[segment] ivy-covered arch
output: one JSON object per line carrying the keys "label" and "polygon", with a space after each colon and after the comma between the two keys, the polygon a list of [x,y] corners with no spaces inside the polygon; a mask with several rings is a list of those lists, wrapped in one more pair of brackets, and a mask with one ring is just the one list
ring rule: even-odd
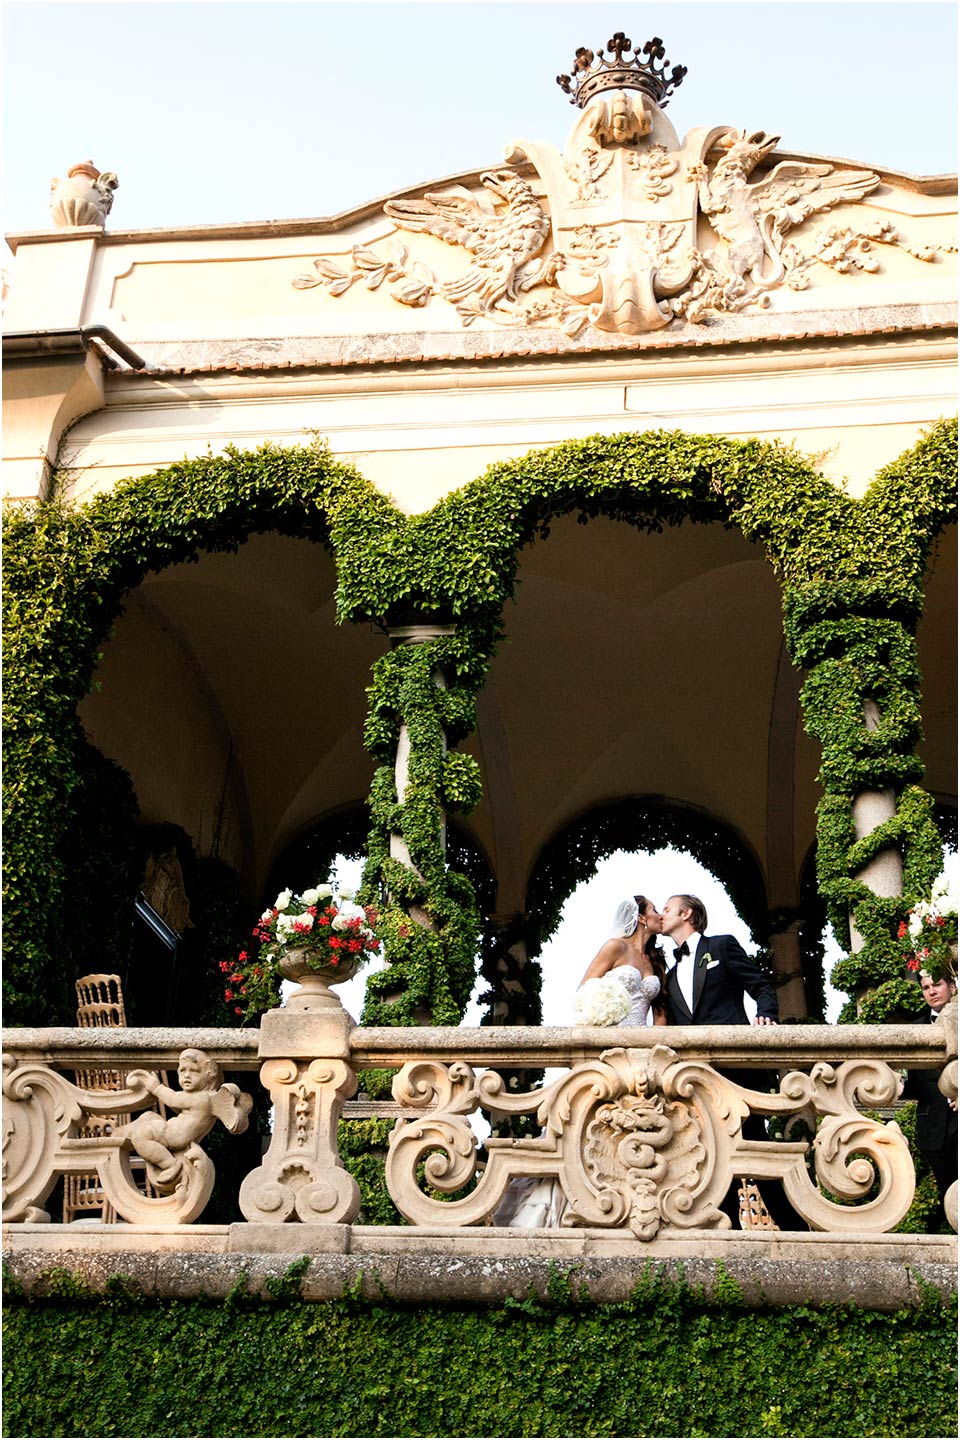
{"label": "ivy-covered arch", "polygon": [[532,918],[531,940],[539,948],[555,932],[563,905],[579,884],[593,876],[599,863],[619,850],[652,852],[670,846],[688,852],[719,879],[758,943],[765,942],[768,932],[767,900],[762,870],[751,848],[730,826],[703,811],[661,796],[637,796],[618,799],[594,808],[572,820],[546,842],[532,866],[527,888],[526,907]]}
{"label": "ivy-covered arch", "polygon": [[[442,1024],[459,1018],[472,987],[480,923],[472,884],[445,863],[440,827],[445,810],[470,810],[481,794],[477,764],[452,748],[475,727],[474,701],[502,632],[502,609],[515,590],[518,553],[558,516],[574,513],[585,523],[599,514],[651,531],[684,521],[733,525],[764,546],[783,587],[785,635],[793,662],[809,671],[802,698],[807,728],[823,745],[818,874],[835,929],[844,942],[851,908],[867,947],[839,973],[838,984],[874,987],[872,1019],[904,999],[892,930],[904,902],[878,899],[856,878],[878,850],[895,845],[903,852],[907,898],[926,893],[939,864],[940,846],[914,748],[920,732],[919,677],[914,640],[927,555],[939,530],[955,516],[956,424],[941,422],[912,450],[881,472],[862,501],[850,500],[797,453],[780,445],[660,432],[574,440],[494,467],[423,515],[403,516],[352,467],[338,463],[320,446],[207,456],[124,484],[79,510],[48,504],[15,512],[6,524],[6,698],[8,1016],[38,1022],[48,1018],[63,888],[62,840],[79,787],[81,734],[75,708],[91,681],[100,643],[121,610],[124,596],[151,570],[197,557],[201,549],[234,550],[251,532],[271,530],[317,541],[335,553],[339,619],[396,624],[414,614],[444,623],[448,632],[418,645],[398,645],[375,666],[365,740],[380,763],[372,791],[367,886],[391,894],[386,937],[392,964],[371,990],[367,1021],[408,1023],[427,1014]],[[890,787],[897,797],[897,815],[863,841],[853,843],[851,804],[859,790]],[[396,793],[393,763],[401,725],[411,740],[409,782],[402,800]],[[390,833],[404,838],[414,869],[390,857]],[[865,700],[876,702],[881,724],[868,730],[863,713]],[[434,928],[409,923],[410,910],[422,912]]]}
{"label": "ivy-covered arch", "polygon": [[351,466],[334,460],[320,443],[289,451],[267,446],[250,453],[232,449],[128,481],[80,508],[52,502],[19,506],[5,517],[4,615],[5,901],[5,997],[8,1020],[35,1023],[63,1020],[63,998],[71,993],[63,936],[71,921],[64,913],[65,849],[88,776],[90,756],[76,708],[90,687],[102,644],[122,611],[125,597],[151,571],[198,559],[201,551],[233,552],[251,534],[270,530],[319,543],[336,556],[346,556],[367,537],[403,528],[400,513]]}
{"label": "ivy-covered arch", "polygon": [[[340,581],[345,614],[375,618],[358,590],[380,595],[380,619],[411,606],[422,617],[450,623],[451,632],[414,648],[398,648],[378,663],[366,737],[380,764],[372,799],[374,834],[368,879],[385,883],[436,920],[443,941],[415,933],[392,936],[393,976],[381,980],[404,1019],[401,977],[408,972],[421,1004],[433,995],[447,1012],[461,1011],[469,993],[470,955],[476,952],[476,913],[445,868],[438,821],[445,807],[470,808],[481,792],[479,769],[469,756],[444,753],[475,726],[474,703],[501,635],[503,606],[515,593],[518,553],[558,517],[574,513],[584,523],[601,514],[651,532],[686,521],[737,526],[747,539],[761,543],[783,588],[785,638],[792,661],[809,673],[801,696],[806,728],[821,742],[823,798],[818,817],[820,883],[838,939],[847,948],[851,910],[866,946],[838,970],[838,983],[872,991],[862,1018],[883,1018],[914,995],[903,981],[893,930],[911,897],[927,894],[940,862],[940,845],[915,748],[920,734],[919,677],[914,636],[923,603],[923,579],[930,548],[943,526],[955,518],[956,422],[939,422],[914,448],[880,473],[862,500],[851,499],[795,451],[779,444],[660,432],[575,440],[496,465],[424,514],[411,517],[405,539],[414,572],[393,566],[394,548],[368,547],[358,571]],[[857,877],[872,857],[892,845],[904,855],[905,899],[880,900]],[[887,825],[854,844],[852,803],[859,791],[889,788],[896,794],[896,815]],[[406,801],[399,805],[391,767],[401,724],[416,740]],[[389,858],[388,835],[401,830],[418,873],[414,877]],[[881,722],[869,729],[864,706],[875,702]],[[366,1017],[381,1024],[389,1018],[374,1000]],[[437,672],[446,676],[446,690],[433,683]]]}

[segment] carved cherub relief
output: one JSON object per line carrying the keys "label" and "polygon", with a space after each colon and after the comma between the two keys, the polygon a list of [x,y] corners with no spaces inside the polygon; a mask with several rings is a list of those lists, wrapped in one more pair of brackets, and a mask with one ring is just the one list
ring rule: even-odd
{"label": "carved cherub relief", "polygon": [[231,1134],[242,1133],[247,1128],[252,1099],[232,1083],[224,1084],[219,1066],[201,1049],[186,1049],[180,1054],[178,1072],[181,1089],[176,1091],[162,1083],[157,1075],[141,1070],[131,1070],[128,1078],[131,1083],[142,1085],[168,1109],[178,1113],[166,1118],[154,1111],[145,1112],[113,1131],[115,1135],[128,1137],[145,1163],[148,1178],[159,1192],[168,1193],[176,1187],[191,1151],[220,1119]]}

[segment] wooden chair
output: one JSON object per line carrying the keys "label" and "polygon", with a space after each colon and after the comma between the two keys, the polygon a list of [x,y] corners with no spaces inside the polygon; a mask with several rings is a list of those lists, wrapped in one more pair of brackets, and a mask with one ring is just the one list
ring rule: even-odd
{"label": "wooden chair", "polygon": [[739,1206],[739,1222],[741,1230],[779,1230],[779,1226],[774,1222],[755,1182],[751,1179],[742,1179],[738,1190]]}
{"label": "wooden chair", "polygon": [[[127,1026],[120,977],[109,974],[89,974],[76,981],[78,1026],[85,1028],[117,1028]],[[103,1193],[97,1172],[67,1174],[64,1178],[63,1223],[70,1223],[78,1216],[99,1212],[103,1224],[116,1224],[116,1212]],[[120,1069],[78,1069],[74,1073],[75,1083],[82,1089],[98,1092],[120,1091],[126,1088],[125,1073]],[[90,1118],[78,1131],[78,1137],[95,1137],[112,1133],[114,1126],[127,1122],[129,1114],[117,1114]],[[146,1178],[142,1161],[133,1156],[131,1164],[133,1171],[141,1175],[140,1188],[148,1195],[156,1194]]]}

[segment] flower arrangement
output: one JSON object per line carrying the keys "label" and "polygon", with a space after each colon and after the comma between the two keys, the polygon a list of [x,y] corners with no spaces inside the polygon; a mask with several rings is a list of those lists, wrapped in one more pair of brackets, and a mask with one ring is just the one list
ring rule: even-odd
{"label": "flower arrangement", "polygon": [[219,962],[226,981],[224,1000],[235,1014],[249,1018],[276,1004],[280,983],[285,977],[281,962],[300,951],[308,967],[332,980],[350,978],[363,964],[379,955],[381,946],[374,929],[378,917],[376,909],[355,904],[353,892],[325,882],[295,895],[288,889],[282,890],[271,908],[263,912],[252,933],[255,948],[241,950],[236,962]]}
{"label": "flower arrangement", "polygon": [[942,872],[934,884],[930,900],[920,902],[912,908],[906,921],[900,922],[898,938],[905,956],[907,970],[920,978],[930,978],[937,982],[947,979],[957,980],[958,901],[956,879]]}
{"label": "flower arrangement", "polygon": [[617,1025],[627,1017],[632,1004],[623,985],[612,974],[586,980],[576,993],[574,1000],[574,1020],[577,1025],[602,1026]]}

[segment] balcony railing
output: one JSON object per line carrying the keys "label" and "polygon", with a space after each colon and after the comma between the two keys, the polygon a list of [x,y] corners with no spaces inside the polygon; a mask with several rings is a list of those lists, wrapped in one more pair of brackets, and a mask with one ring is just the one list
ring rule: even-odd
{"label": "balcony railing", "polygon": [[[218,1124],[235,1133],[246,1128],[251,1099],[222,1072],[256,1072],[272,1101],[272,1132],[260,1165],[244,1177],[237,1198],[241,1214],[256,1224],[350,1225],[360,1210],[360,1191],[338,1154],[338,1121],[367,1069],[390,1067],[398,1117],[389,1141],[384,1178],[390,1196],[409,1226],[432,1231],[491,1225],[513,1181],[527,1177],[553,1185],[563,1202],[559,1234],[585,1228],[648,1241],[730,1228],[721,1204],[736,1178],[779,1183],[803,1227],[839,1235],[884,1235],[904,1218],[914,1197],[915,1177],[910,1151],[897,1123],[869,1115],[897,1102],[904,1068],[942,1071],[941,1089],[956,1100],[956,1005],[936,1025],[617,1028],[359,1028],[330,995],[318,1008],[288,1008],[266,1014],[259,1030],[12,1030],[4,1032],[3,1218],[14,1225],[49,1220],[45,1205],[60,1177],[92,1175],[118,1217],[134,1227],[186,1226],[203,1214],[216,1178],[202,1140]],[[507,1117],[530,1117],[538,1134],[519,1139],[487,1137],[482,1146],[469,1118],[479,1111],[495,1124]],[[564,1072],[539,1089],[517,1094],[497,1072],[547,1068]],[[98,1070],[120,1072],[126,1083],[120,1091],[84,1088],[75,1078]],[[756,1138],[749,1116],[776,1117],[784,1139]],[[745,1088],[734,1075],[744,1069],[769,1073],[773,1090]],[[158,1078],[179,1068],[182,1089]]]}

